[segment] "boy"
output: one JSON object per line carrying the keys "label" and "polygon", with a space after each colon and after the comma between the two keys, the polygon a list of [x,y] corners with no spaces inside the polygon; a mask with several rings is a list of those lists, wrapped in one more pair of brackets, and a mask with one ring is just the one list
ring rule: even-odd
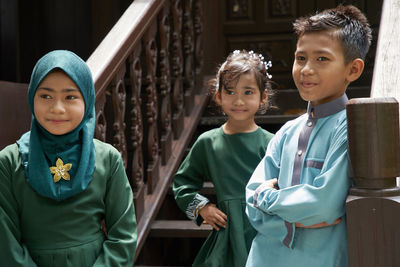
{"label": "boy", "polygon": [[347,127],[345,106],[348,100],[344,92],[348,85],[360,77],[364,67],[364,60],[371,41],[371,30],[365,17],[355,6],[341,6],[327,10],[313,16],[297,19],[293,26],[298,38],[292,73],[296,85],[302,98],[308,101],[307,113],[292,121],[287,122],[277,133],[268,146],[266,154],[254,172],[246,187],[247,215],[258,233],[253,242],[246,266],[322,267],[339,266],[347,266],[347,246],[345,217],[345,201],[350,185],[350,181],[347,175],[348,160],[347,155]]}

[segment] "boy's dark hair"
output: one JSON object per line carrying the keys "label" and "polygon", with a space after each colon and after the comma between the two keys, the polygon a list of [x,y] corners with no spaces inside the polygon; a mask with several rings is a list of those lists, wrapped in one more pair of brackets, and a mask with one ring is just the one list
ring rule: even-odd
{"label": "boy's dark hair", "polygon": [[267,71],[270,66],[271,68],[271,63],[264,61],[264,57],[260,54],[255,53],[252,51],[240,50],[235,50],[234,52],[230,53],[226,60],[219,68],[216,75],[216,78],[211,81],[210,88],[210,94],[215,95],[216,92],[222,90],[223,88],[227,88],[228,85],[233,82],[237,82],[242,74],[253,73],[260,91],[260,98],[266,89],[270,97],[272,93],[271,80],[270,81],[271,75]]}
{"label": "boy's dark hair", "polygon": [[372,39],[371,30],[367,19],[363,13],[359,9],[352,5],[342,6],[344,5],[340,5],[335,8],[326,10],[311,16],[298,18],[293,24],[294,31],[299,38],[305,33],[323,31],[333,31],[335,36],[341,41],[345,60],[345,64],[357,58],[360,58],[364,60],[369,48]]}

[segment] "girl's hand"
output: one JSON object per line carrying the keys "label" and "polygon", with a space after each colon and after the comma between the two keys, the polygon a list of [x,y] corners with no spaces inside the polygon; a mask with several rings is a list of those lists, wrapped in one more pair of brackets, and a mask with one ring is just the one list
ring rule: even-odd
{"label": "girl's hand", "polygon": [[226,226],[227,218],[226,214],[217,208],[215,204],[208,203],[207,205],[200,209],[199,213],[205,221],[207,223],[211,225],[214,229],[218,231],[219,229],[218,225],[219,226],[225,228]]}

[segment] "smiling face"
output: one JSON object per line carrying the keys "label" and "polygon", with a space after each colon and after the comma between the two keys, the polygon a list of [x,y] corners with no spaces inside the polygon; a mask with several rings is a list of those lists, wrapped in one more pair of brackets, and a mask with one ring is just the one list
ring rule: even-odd
{"label": "smiling face", "polygon": [[340,42],[332,32],[314,32],[306,33],[299,37],[295,54],[295,59],[292,71],[293,78],[296,85],[302,98],[307,101],[310,101],[313,106],[329,102],[343,95],[349,83],[359,77],[359,75],[355,78],[353,74],[353,61],[346,64]]}
{"label": "smiling face", "polygon": [[39,85],[34,96],[34,113],[37,120],[43,128],[44,128],[50,133],[56,135],[62,135],[70,132],[76,128],[81,122],[84,116],[85,108],[85,103],[82,95],[78,87],[71,79],[71,78],[62,71],[57,70],[48,74]]}
{"label": "smiling face", "polygon": [[252,131],[256,126],[254,122],[254,116],[260,106],[265,104],[267,100],[267,93],[265,92],[261,95],[257,82],[253,73],[245,73],[240,76],[238,80],[232,82],[225,87],[223,86],[222,90],[217,92],[216,96],[216,100],[228,117],[227,124],[241,132]]}

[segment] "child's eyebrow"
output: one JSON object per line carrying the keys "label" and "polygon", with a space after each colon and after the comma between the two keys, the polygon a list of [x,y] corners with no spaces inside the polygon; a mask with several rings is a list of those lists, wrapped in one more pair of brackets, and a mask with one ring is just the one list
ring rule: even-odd
{"label": "child's eyebrow", "polygon": [[[312,54],[331,54],[333,53],[328,50],[323,50],[325,49],[321,50],[312,51]],[[295,54],[307,54],[307,52],[302,50],[297,50],[296,49]]]}
{"label": "child's eyebrow", "polygon": [[314,51],[313,54],[333,54],[328,50],[316,50],[318,51]]}
{"label": "child's eyebrow", "polygon": [[[245,86],[241,89],[246,90],[255,90],[258,88],[250,86],[249,86]],[[236,88],[232,87],[226,87],[223,89],[228,90],[233,90]]]}
{"label": "child's eyebrow", "polygon": [[[61,92],[67,92],[65,93],[74,92],[79,92],[79,89],[73,88],[66,88],[61,90],[63,91]],[[51,88],[43,87],[41,87],[36,90],[45,90],[51,92],[55,92],[55,90]]]}

